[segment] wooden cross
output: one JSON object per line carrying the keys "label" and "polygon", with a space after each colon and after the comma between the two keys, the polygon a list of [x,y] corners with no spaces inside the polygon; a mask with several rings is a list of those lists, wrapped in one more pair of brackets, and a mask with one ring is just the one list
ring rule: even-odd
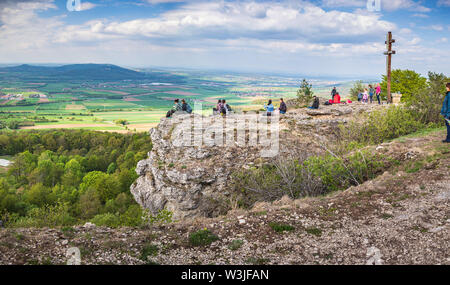
{"label": "wooden cross", "polygon": [[386,43],[387,47],[387,52],[384,52],[384,55],[387,55],[387,101],[388,103],[392,103],[391,90],[391,65],[392,55],[397,53],[396,52],[392,50],[392,44],[396,42],[395,41],[392,37],[392,32],[388,32],[387,37]]}

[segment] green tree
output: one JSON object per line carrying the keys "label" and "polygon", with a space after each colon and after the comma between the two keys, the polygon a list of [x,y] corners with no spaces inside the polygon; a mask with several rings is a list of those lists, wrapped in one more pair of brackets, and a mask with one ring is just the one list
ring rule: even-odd
{"label": "green tree", "polygon": [[366,87],[362,80],[360,80],[355,82],[349,92],[350,92],[351,100],[356,101],[357,101],[358,95],[360,92],[364,92],[364,90]]}
{"label": "green tree", "polygon": [[[397,69],[392,71],[391,88],[391,93],[396,93],[398,92],[402,94],[402,102],[406,102],[410,101],[413,96],[422,92],[424,92],[427,86],[427,79],[416,72],[411,70],[403,70]],[[382,92],[383,94],[387,94],[387,77],[383,74],[383,80],[381,84]]]}
{"label": "green tree", "polygon": [[305,79],[303,79],[299,90],[297,92],[297,97],[301,105],[302,104],[309,104],[313,97],[314,92],[312,90],[312,84],[309,84],[307,80]]}

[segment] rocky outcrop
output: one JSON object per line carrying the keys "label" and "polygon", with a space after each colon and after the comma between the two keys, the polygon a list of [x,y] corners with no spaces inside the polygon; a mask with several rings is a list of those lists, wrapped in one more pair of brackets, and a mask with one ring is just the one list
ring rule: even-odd
{"label": "rocky outcrop", "polygon": [[[278,117],[272,117],[269,128],[278,129],[277,133],[266,136],[255,120],[266,120],[263,115],[249,114],[250,118],[243,126],[236,123],[232,119],[242,120],[242,115],[229,115],[226,121],[220,116],[203,117],[198,115],[176,114],[171,118],[163,118],[157,128],[152,128],[150,132],[153,148],[148,154],[148,158],[139,162],[135,170],[139,177],[131,187],[131,192],[138,203],[155,215],[163,208],[171,211],[176,219],[192,218],[202,216],[211,217],[223,214],[229,209],[230,201],[240,194],[231,192],[231,176],[233,172],[270,159],[264,156],[274,147],[278,156],[289,156],[294,152],[305,151],[311,154],[323,152],[318,144],[318,140],[325,142],[334,138],[336,125],[346,123],[352,115],[377,106],[373,105],[352,104],[354,105],[337,105],[322,107],[318,110],[299,109],[291,110],[278,121]],[[201,126],[193,124],[199,120],[203,120]],[[223,127],[223,132],[216,132]],[[244,134],[240,141],[239,134]],[[217,144],[218,140],[225,144]],[[229,136],[234,139],[228,141]],[[197,145],[199,138],[201,143]]]}

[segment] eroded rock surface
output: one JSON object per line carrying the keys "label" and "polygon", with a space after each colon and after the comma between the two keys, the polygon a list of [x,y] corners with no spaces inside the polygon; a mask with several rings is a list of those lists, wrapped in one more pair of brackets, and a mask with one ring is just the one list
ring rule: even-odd
{"label": "eroded rock surface", "polygon": [[[354,114],[380,107],[375,105],[350,104],[344,105],[323,106],[318,110],[302,109],[291,110],[278,121],[276,116],[271,118],[275,122],[268,127],[279,131],[266,136],[252,119],[247,120],[243,125],[227,123],[221,116],[202,117],[198,115],[176,114],[171,118],[163,118],[157,128],[150,129],[153,148],[146,159],[139,162],[136,169],[139,178],[131,187],[131,192],[138,203],[154,214],[163,209],[171,211],[176,219],[182,219],[202,216],[213,217],[227,212],[230,199],[234,198],[229,186],[232,172],[252,165],[257,161],[262,162],[273,158],[264,158],[269,149],[275,149],[278,156],[288,156],[293,152],[304,151],[311,155],[322,151],[318,143],[334,139],[334,129],[341,123],[346,123]],[[194,128],[192,121],[203,119],[202,127]],[[249,118],[267,119],[261,114],[248,114]],[[229,115],[227,119],[242,120],[242,115]],[[187,140],[183,131],[190,129],[192,137]],[[224,123],[225,130],[220,133],[213,133],[219,128]],[[196,144],[198,138],[195,134],[201,134],[202,145]],[[244,133],[243,139],[239,139],[239,132]],[[220,138],[224,145],[216,144]],[[233,137],[230,144],[227,137]],[[280,138],[275,144],[275,137]],[[186,124],[188,119],[193,120]]]}

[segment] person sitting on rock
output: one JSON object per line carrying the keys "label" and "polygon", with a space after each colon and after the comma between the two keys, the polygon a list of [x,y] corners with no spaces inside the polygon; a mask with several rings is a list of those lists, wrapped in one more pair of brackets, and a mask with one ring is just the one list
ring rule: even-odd
{"label": "person sitting on rock", "polygon": [[222,100],[221,115],[226,115],[230,112],[232,111],[231,107],[227,104],[225,99]]}
{"label": "person sitting on rock", "polygon": [[283,99],[284,98],[280,98],[280,106],[279,108],[280,114],[286,114],[287,110],[287,108],[286,104]]}
{"label": "person sitting on rock", "polygon": [[272,103],[272,100],[269,100],[267,105],[264,105],[264,108],[267,112],[267,116],[271,116],[274,111],[274,107]]}
{"label": "person sitting on rock", "polygon": [[213,114],[216,114],[221,112],[222,106],[222,101],[223,100],[219,99],[217,104],[215,109],[214,107],[213,110]]}
{"label": "person sitting on rock", "polygon": [[175,99],[174,101],[174,105],[173,105],[172,109],[167,112],[166,117],[171,117],[174,113],[178,111],[182,111],[182,105],[179,101],[179,99]]}
{"label": "person sitting on rock", "polygon": [[185,99],[182,99],[182,111],[184,111],[190,114],[191,112],[192,114],[192,109],[189,104],[186,103]]}
{"label": "person sitting on rock", "polygon": [[318,97],[316,96],[313,97],[314,99],[312,106],[308,107],[310,109],[318,109],[319,107],[320,102]]}
{"label": "person sitting on rock", "polygon": [[335,95],[333,100],[333,104],[337,104],[341,103],[341,98],[339,94],[340,93],[336,93],[336,95]]}

